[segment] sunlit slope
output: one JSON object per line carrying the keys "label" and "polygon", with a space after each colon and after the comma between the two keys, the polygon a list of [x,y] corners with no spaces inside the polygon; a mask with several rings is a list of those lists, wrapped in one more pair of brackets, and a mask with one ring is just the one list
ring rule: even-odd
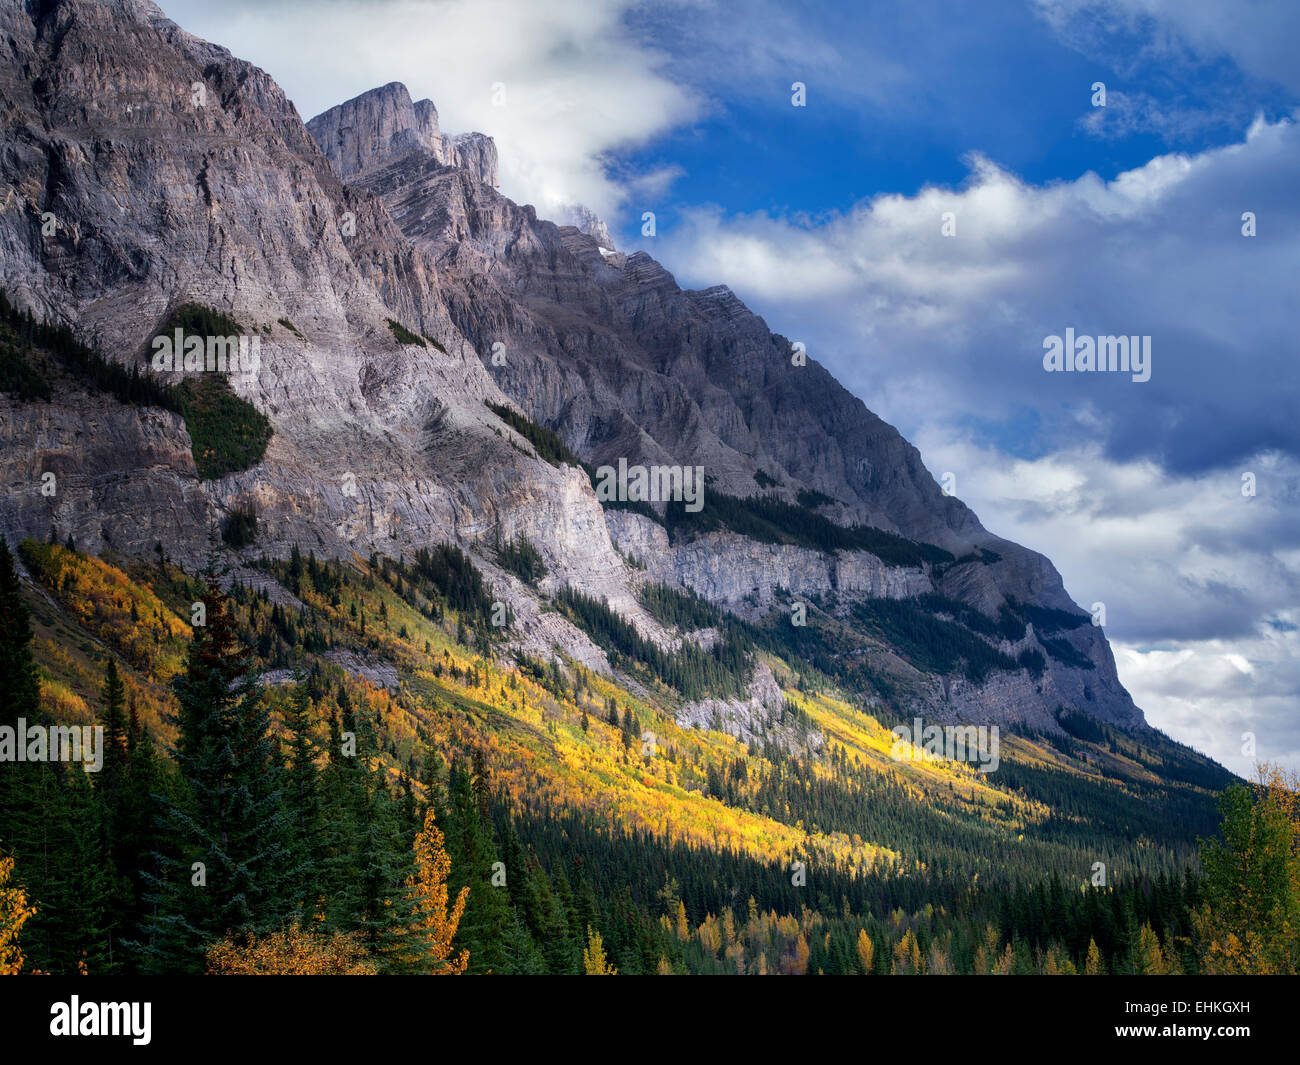
{"label": "sunlit slope", "polygon": [[[473,609],[452,610],[442,595],[388,560],[355,558],[350,565],[296,559],[245,572],[231,591],[242,634],[276,704],[297,675],[312,689],[322,751],[343,690],[373,728],[375,756],[384,760],[396,787],[407,776],[415,788],[429,750],[444,760],[481,756],[495,788],[534,817],[579,810],[616,829],[641,829],[661,839],[747,854],[765,862],[830,864],[845,874],[890,867],[904,874],[937,871],[973,876],[1007,876],[1050,868],[1083,880],[1095,860],[1117,869],[1178,868],[1193,856],[1187,833],[1163,821],[1171,810],[1208,808],[1208,789],[1157,775],[1178,761],[1173,755],[1113,733],[1104,744],[1073,739],[1066,750],[1042,737],[1002,734],[998,771],[985,774],[967,763],[895,756],[897,743],[888,725],[828,683],[807,684],[807,665],[764,655],[803,725],[803,741],[755,749],[720,731],[680,727],[673,715],[681,697],[662,684],[599,675],[569,660],[547,664],[520,656],[473,621]],[[89,557],[66,546],[27,542],[20,553],[35,582],[29,593],[47,708],[60,721],[87,723],[98,703],[104,660],[116,658],[141,721],[167,741],[174,701],[167,684],[179,667],[200,582],[159,558],[157,565]]]}

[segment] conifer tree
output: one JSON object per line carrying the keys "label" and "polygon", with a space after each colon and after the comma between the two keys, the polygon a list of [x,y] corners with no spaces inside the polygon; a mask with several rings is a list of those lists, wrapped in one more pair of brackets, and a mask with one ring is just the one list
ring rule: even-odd
{"label": "conifer tree", "polygon": [[184,673],[174,682],[178,700],[176,762],[187,791],[181,802],[165,801],[165,817],[180,857],[167,857],[151,884],[156,910],[147,951],[150,967],[170,972],[199,972],[206,946],[227,934],[253,934],[281,927],[293,911],[284,880],[287,835],[282,775],[277,767],[268,709],[247,662],[250,651],[239,643],[235,619],[210,564],[205,576],[205,625],[195,626]]}
{"label": "conifer tree", "polygon": [[520,913],[516,909],[508,931],[504,950],[506,958],[501,972],[510,975],[544,975],[548,972],[545,956],[537,944]]}
{"label": "conifer tree", "polygon": [[322,817],[320,872],[329,923],[344,932],[356,932],[368,951],[377,959],[392,954],[412,914],[403,884],[414,866],[399,801],[391,793],[382,769],[370,766],[376,750],[374,724],[370,710],[364,704],[357,711],[341,689],[342,722],[331,718],[329,761],[320,782]]}
{"label": "conifer tree", "polygon": [[12,556],[4,538],[0,536],[0,725],[14,726],[21,717],[31,724],[39,723],[42,719],[39,703],[39,681],[29,647],[32,636],[29,614],[23,600]]}
{"label": "conifer tree", "polygon": [[[44,715],[40,705],[40,685],[30,649],[32,634],[29,614],[23,599],[13,560],[4,538],[0,536],[0,725],[15,729],[20,719],[31,725],[43,723]],[[41,771],[38,764],[14,761],[5,763],[0,774],[0,838],[17,850],[23,836],[31,826],[27,823],[40,812],[34,798],[35,778]]]}
{"label": "conifer tree", "polygon": [[297,673],[295,686],[283,714],[287,748],[286,752],[285,795],[288,830],[287,877],[294,910],[302,916],[320,889],[319,874],[323,856],[320,852],[320,800],[315,753],[310,736],[311,721],[310,716],[311,701],[307,681]]}
{"label": "conifer tree", "polygon": [[112,827],[111,812],[116,807],[116,797],[125,770],[127,755],[127,723],[125,711],[125,689],[115,661],[110,655],[105,667],[105,676],[102,697],[102,717],[104,732],[103,764],[97,782],[97,791],[110,812],[110,832]]}
{"label": "conifer tree", "polygon": [[453,854],[453,868],[457,870],[455,887],[469,887],[468,901],[456,943],[469,952],[471,975],[502,971],[506,963],[505,942],[514,918],[508,892],[509,875],[504,886],[493,884],[494,867],[498,861],[491,818],[484,816],[487,799],[486,773],[481,758],[476,759],[479,771],[470,777],[453,764],[449,777],[449,833]]}
{"label": "conifer tree", "polygon": [[114,867],[124,883],[118,894],[121,904],[119,927],[129,953],[126,960],[129,968],[138,968],[141,959],[139,938],[146,914],[152,908],[147,899],[150,877],[160,877],[164,855],[174,857],[174,846],[163,825],[164,796],[176,802],[181,794],[178,782],[158,756],[152,739],[147,732],[132,728],[128,761],[111,816],[113,826],[110,847]]}

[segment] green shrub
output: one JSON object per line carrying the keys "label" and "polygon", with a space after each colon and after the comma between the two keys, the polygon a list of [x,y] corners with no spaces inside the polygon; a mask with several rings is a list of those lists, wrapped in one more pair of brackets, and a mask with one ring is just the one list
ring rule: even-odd
{"label": "green shrub", "polygon": [[417,345],[423,348],[427,347],[424,337],[412,332],[400,323],[392,319],[387,319],[388,326],[399,343],[406,345]]}
{"label": "green shrub", "polygon": [[224,376],[213,372],[185,379],[178,388],[182,411],[191,439],[193,456],[201,479],[210,480],[250,468],[262,461],[273,432],[269,419],[252,405],[235,394]]}
{"label": "green shrub", "polygon": [[246,500],[237,504],[231,511],[222,528],[222,538],[225,543],[236,549],[250,545],[255,541],[257,530],[257,513],[252,500]]}

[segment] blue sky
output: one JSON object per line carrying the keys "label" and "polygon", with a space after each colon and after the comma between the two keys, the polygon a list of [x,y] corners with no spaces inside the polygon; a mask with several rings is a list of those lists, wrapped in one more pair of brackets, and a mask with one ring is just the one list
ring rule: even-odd
{"label": "blue sky", "polygon": [[[669,53],[665,73],[708,94],[710,106],[700,120],[670,131],[650,144],[614,155],[618,163],[637,166],[678,165],[684,172],[662,204],[716,202],[732,212],[837,210],[877,193],[913,193],[927,184],[956,184],[967,175],[961,159],[969,152],[982,152],[1034,184],[1075,177],[1090,169],[1109,179],[1171,147],[1194,150],[1228,142],[1246,127],[1258,107],[1277,118],[1289,111],[1288,98],[1219,57],[1183,58],[1184,70],[1176,77],[1156,63],[1137,71],[1130,62],[1145,43],[1140,27],[1117,29],[1107,40],[1123,61],[1097,61],[1107,49],[1076,50],[1030,4],[981,4],[978,17],[953,20],[944,15],[954,4],[909,3],[800,5],[796,32],[824,47],[788,48],[777,63],[716,62],[736,20],[710,7],[634,8],[627,24],[640,39]],[[1160,106],[1184,115],[1180,126],[1166,131],[1136,128],[1123,136],[1097,137],[1078,128],[1096,80],[1104,81],[1110,94],[1149,94]],[[731,9],[752,12],[753,29],[779,17],[771,8],[744,3]],[[810,105],[802,110],[790,106],[792,78],[809,85]],[[902,68],[877,74],[880,62]]]}
{"label": "blue sky", "polygon": [[[689,288],[724,283],[915,443],[935,476],[947,472],[989,529],[1047,553],[1078,603],[1104,602],[1120,676],[1152,723],[1247,773],[1242,734],[1254,733],[1257,756],[1300,768],[1300,400],[1295,326],[1300,248],[1299,5],[1289,0],[1006,0],[988,3],[814,3],[587,0],[542,5],[521,0],[241,0],[219,5],[180,0],[163,6],[183,26],[270,70],[306,117],[392,79],[437,103],[445,132],[479,129],[498,139],[504,193],[560,220],[569,204],[585,204],[606,218],[621,249],[650,251]],[[1153,374],[1144,384],[1116,374],[1045,374],[1042,340],[1069,327],[1084,335],[1151,335]],[[792,82],[806,83],[807,107],[791,107]],[[640,235],[645,210],[657,214],[656,236]],[[1096,81],[1106,83],[1106,107],[1091,103]],[[1256,236],[1243,236],[1243,212],[1256,215]],[[945,211],[956,217],[955,235],[940,233]]]}

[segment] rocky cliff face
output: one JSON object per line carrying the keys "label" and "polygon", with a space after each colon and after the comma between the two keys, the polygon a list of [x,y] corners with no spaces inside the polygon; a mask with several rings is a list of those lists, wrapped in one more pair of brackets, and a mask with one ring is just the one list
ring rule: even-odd
{"label": "rocky cliff face", "polygon": [[714,533],[686,542],[672,544],[664,527],[644,516],[616,510],[606,512],[606,522],[614,542],[623,554],[643,564],[654,580],[690,589],[702,597],[752,621],[763,618],[781,599],[820,597],[832,593],[846,601],[874,598],[907,598],[935,591],[930,575],[921,567],[890,566],[864,551],[843,551],[831,554],[784,544],[761,543],[729,532]]}
{"label": "rocky cliff face", "polygon": [[[990,535],[961,502],[943,495],[912,447],[810,358],[805,364],[725,287],[685,292],[647,253],[613,254],[602,224],[556,226],[496,192],[496,146],[484,135],[444,136],[434,106],[393,83],[329,110],[306,126],[267,74],[180,29],[147,0],[62,0],[0,6],[0,202],[0,283],[16,303],[67,325],[122,364],[138,364],[158,323],[187,300],[224,310],[263,338],[259,373],[232,377],[232,388],[269,417],[276,432],[263,463],[212,482],[198,479],[184,424],[177,416],[85,393],[59,395],[49,406],[0,397],[0,531],[10,538],[73,533],[83,548],[147,555],[161,542],[176,560],[201,562],[214,524],[239,500],[254,500],[260,514],[257,553],[285,554],[293,544],[342,557],[377,550],[393,556],[448,539],[467,547],[518,619],[518,641],[538,653],[557,646],[596,669],[609,668],[600,650],[492,561],[491,543],[525,533],[544,554],[543,595],[569,584],[606,599],[654,638],[668,638],[636,601],[637,584],[651,578],[679,585],[756,619],[786,594],[905,598],[935,590],[994,616],[1007,599],[1071,609],[1058,574],[1044,557]],[[583,471],[544,463],[483,401],[516,405],[589,461],[704,466],[712,490],[746,497],[764,488],[792,503],[803,489],[828,497],[819,513],[843,523],[862,522],[962,554],[984,547],[998,560],[948,568],[890,566],[866,552],[824,553],[721,533],[673,543],[654,520],[602,509]],[[977,689],[946,678],[918,678],[915,698],[979,720],[1026,720],[1049,728],[1057,705],[1069,705],[1122,725],[1141,723],[1099,630],[1084,629],[1067,636],[1096,666],[1084,671],[1052,663],[1043,682],[1018,673]],[[437,343],[400,342],[390,320]],[[42,472],[58,473],[57,495],[39,492]],[[768,691],[754,696],[765,720]]]}
{"label": "rocky cliff face", "polygon": [[428,155],[439,164],[460,168],[477,176],[480,181],[495,187],[498,183],[498,157],[494,140],[478,132],[451,136],[441,133],[437,109],[429,99],[413,102],[405,86],[395,82],[370,91],[329,110],[309,121],[306,127],[337,174],[346,179],[382,163],[415,152]]}

